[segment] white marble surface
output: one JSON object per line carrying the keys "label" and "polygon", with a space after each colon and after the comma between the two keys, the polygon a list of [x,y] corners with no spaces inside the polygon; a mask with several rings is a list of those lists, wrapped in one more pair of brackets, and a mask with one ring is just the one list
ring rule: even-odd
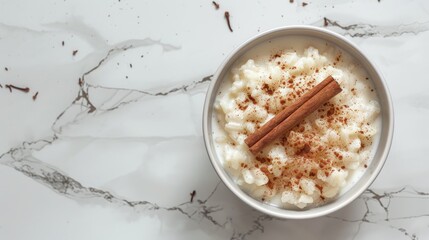
{"label": "white marble surface", "polygon": [[[0,85],[1,127],[0,152],[0,239],[294,239],[429,239],[429,188],[427,184],[429,169],[428,153],[429,89],[427,58],[429,50],[429,1],[372,0],[352,1],[310,1],[304,8],[301,1],[277,0],[273,1],[219,0],[220,9],[216,10],[210,1],[156,1],[138,0],[88,1],[52,0],[48,1],[0,0]],[[347,207],[329,216],[308,220],[278,220],[257,212],[240,202],[220,181],[211,166],[203,145],[201,126],[202,105],[211,76],[228,53],[249,37],[274,27],[296,24],[323,25],[329,29],[344,35],[360,46],[384,73],[393,97],[395,110],[395,135],[391,153],[383,170],[369,190]],[[30,88],[29,93],[6,89],[6,84]],[[228,29],[223,15],[226,10],[231,13],[232,34]],[[194,189],[196,193],[192,203],[189,195]],[[31,98],[38,91],[36,101]]]}

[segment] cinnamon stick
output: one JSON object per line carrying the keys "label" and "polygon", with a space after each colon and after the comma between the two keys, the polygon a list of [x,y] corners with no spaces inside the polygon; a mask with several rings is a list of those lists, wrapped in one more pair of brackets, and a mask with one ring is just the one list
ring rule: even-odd
{"label": "cinnamon stick", "polygon": [[267,134],[275,127],[288,117],[294,112],[302,105],[314,96],[331,82],[335,79],[331,76],[329,76],[313,88],[311,89],[295,102],[281,111],[265,124],[256,131],[248,136],[245,140],[245,143],[250,147],[254,145],[258,141]]}
{"label": "cinnamon stick", "polygon": [[336,81],[332,79],[331,81],[320,90],[313,96],[306,101],[294,111],[285,119],[249,148],[252,153],[256,154],[262,150],[266,146],[273,141],[282,135],[288,134],[291,129],[300,123],[300,122],[326,102],[336,95],[341,92],[342,89]]}

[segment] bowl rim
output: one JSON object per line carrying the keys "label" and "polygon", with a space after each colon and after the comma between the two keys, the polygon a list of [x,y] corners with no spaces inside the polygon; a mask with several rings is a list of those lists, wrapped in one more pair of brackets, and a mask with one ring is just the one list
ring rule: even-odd
{"label": "bowl rim", "polygon": [[[394,116],[393,103],[390,92],[383,75],[377,66],[352,42],[343,36],[332,31],[319,27],[304,25],[293,25],[289,26],[279,27],[268,30],[250,38],[234,49],[224,60],[218,68],[211,81],[205,99],[202,119],[204,144],[211,163],[217,174],[230,191],[252,208],[264,213],[278,218],[289,219],[305,219],[318,217],[327,215],[340,209],[352,202],[362,194],[373,182],[379,174],[385,163],[389,153],[393,139],[394,125]],[[210,146],[211,136],[209,125],[209,111],[213,102],[210,100],[218,93],[213,91],[218,82],[222,82],[223,78],[220,78],[225,69],[230,67],[240,56],[240,52],[247,47],[262,38],[271,35],[275,35],[281,32],[285,32],[284,36],[288,36],[287,31],[312,31],[319,34],[329,35],[346,45],[354,51],[358,53],[363,61],[369,64],[377,75],[386,97],[384,107],[386,107],[387,114],[383,118],[383,123],[388,125],[385,144],[378,164],[364,184],[346,199],[338,204],[330,204],[331,207],[317,211],[322,207],[315,207],[313,212],[291,210],[279,208],[271,209],[271,206],[258,201],[240,189],[236,183],[229,177],[221,162],[215,161],[215,150]],[[311,37],[320,38],[320,37],[308,35]],[[356,57],[350,53],[351,56]]]}

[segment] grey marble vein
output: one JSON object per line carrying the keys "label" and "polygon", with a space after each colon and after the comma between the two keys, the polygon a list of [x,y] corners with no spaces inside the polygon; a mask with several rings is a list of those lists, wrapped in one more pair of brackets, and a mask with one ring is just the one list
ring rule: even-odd
{"label": "grey marble vein", "polygon": [[233,233],[230,239],[231,240],[242,240],[246,239],[256,232],[264,233],[265,229],[264,223],[275,220],[278,221],[286,221],[284,220],[276,219],[270,216],[265,214],[262,214],[253,219],[250,229],[244,232],[239,232],[233,231]]}
{"label": "grey marble vein", "polygon": [[[135,89],[119,88],[113,88],[100,86],[96,85],[88,84],[88,89],[99,90],[103,90],[107,91],[111,90],[115,92],[115,95],[119,93],[124,96],[119,103],[117,102],[107,108],[103,103],[103,111],[111,111],[116,109],[124,105],[138,101],[145,96],[167,96],[174,93],[187,92],[200,86],[211,81],[213,74],[208,76],[204,77],[200,80],[185,84],[176,87],[172,87],[168,89],[162,89],[158,91],[148,91]],[[132,100],[123,100],[128,97],[133,94]]]}
{"label": "grey marble vein", "polygon": [[216,184],[210,194],[205,198],[201,199],[197,198],[192,203],[190,201],[173,206],[160,206],[156,203],[143,200],[139,201],[130,201],[124,198],[119,197],[108,191],[96,188],[84,186],[79,182],[58,169],[32,156],[30,152],[40,150],[44,147],[51,144],[58,139],[56,137],[49,140],[40,140],[35,142],[27,143],[20,147],[11,149],[9,152],[0,156],[0,164],[11,167],[38,182],[51,189],[57,193],[80,202],[96,202],[101,204],[106,203],[112,204],[120,206],[130,207],[139,212],[144,211],[165,211],[178,212],[191,219],[204,219],[219,227],[224,227],[226,223],[222,223],[212,217],[211,214],[223,210],[221,206],[209,204],[208,202],[218,187],[220,183]]}
{"label": "grey marble vein", "polygon": [[[429,200],[429,192],[418,191],[411,186],[405,186],[397,190],[385,191],[378,191],[371,189],[366,190],[356,201],[362,201],[365,206],[364,212],[360,218],[353,218],[353,219],[335,216],[327,216],[327,218],[333,218],[340,221],[352,223],[358,225],[354,238],[356,238],[360,232],[361,226],[364,224],[377,224],[380,226],[384,226],[388,228],[394,229],[403,234],[410,239],[418,239],[418,236],[414,233],[412,233],[404,227],[397,224],[400,220],[407,220],[416,219],[424,217],[429,219],[429,212],[423,212],[420,214],[415,215],[411,214],[398,217],[390,217],[391,205],[392,201],[397,201],[403,199],[420,199]],[[376,202],[377,208],[369,204],[372,202]],[[382,214],[376,210],[382,209],[383,214]]]}
{"label": "grey marble vein", "polygon": [[[77,96],[58,116],[55,120],[52,126],[52,130],[56,133],[61,133],[63,127],[70,123],[75,123],[80,119],[88,114],[115,110],[116,109],[127,104],[141,100],[144,96],[165,96],[179,92],[186,92],[210,81],[213,75],[211,75],[204,77],[200,80],[177,86],[153,92],[136,89],[118,88],[111,88],[87,83],[86,79],[90,74],[96,70],[112,57],[119,53],[135,48],[144,46],[159,45],[166,51],[178,50],[178,47],[147,38],[142,40],[129,40],[119,43],[107,50],[103,57],[80,77],[77,82],[79,89]],[[101,104],[100,108],[93,103],[89,94],[90,90],[109,92],[112,97],[118,94],[122,96],[118,102],[107,104],[111,98],[106,98],[103,104]],[[72,115],[66,117],[64,117],[68,114]],[[89,56],[88,58],[93,58],[93,56]]]}
{"label": "grey marble vein", "polygon": [[429,21],[423,22],[415,22],[406,24],[390,25],[383,26],[364,23],[345,24],[331,18],[325,17],[325,18],[315,23],[314,25],[327,27],[343,35],[347,35],[351,37],[357,38],[380,37],[398,37],[407,34],[417,35],[421,33],[425,32],[429,30]]}

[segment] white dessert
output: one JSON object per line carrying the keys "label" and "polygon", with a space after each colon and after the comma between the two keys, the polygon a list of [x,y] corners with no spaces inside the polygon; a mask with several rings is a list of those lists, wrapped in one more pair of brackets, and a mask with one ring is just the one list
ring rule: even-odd
{"label": "white dessert", "polygon": [[[255,198],[265,202],[286,208],[301,208],[319,205],[339,195],[361,175],[368,164],[378,127],[380,109],[376,94],[365,71],[340,49],[309,39],[300,40],[300,46],[294,48],[288,47],[280,48],[284,45],[280,39],[270,45],[274,51],[266,51],[267,47],[260,47],[249,53],[236,63],[224,81],[215,103],[218,128],[215,134],[216,150],[223,161],[223,165],[241,188]],[[248,136],[287,106],[294,102],[329,75],[333,76],[342,88],[341,92],[295,127],[289,134],[279,138],[264,149],[263,153],[255,156],[251,153],[244,141]]]}

